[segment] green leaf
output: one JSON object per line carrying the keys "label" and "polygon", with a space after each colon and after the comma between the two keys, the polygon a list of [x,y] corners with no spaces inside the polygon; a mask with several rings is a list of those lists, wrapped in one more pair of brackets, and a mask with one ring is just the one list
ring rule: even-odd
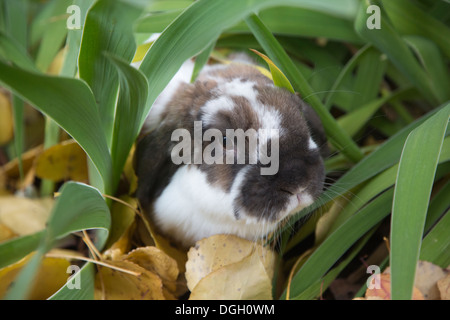
{"label": "green leaf", "polygon": [[0,31],[0,56],[7,60],[11,61],[18,66],[25,69],[30,70],[37,71],[36,67],[35,67],[34,63],[28,55],[26,51],[25,47],[21,46],[17,41],[6,34]]}
{"label": "green leaf", "polygon": [[[348,220],[335,231],[326,238],[307,260],[293,278],[291,285],[291,294],[292,299],[300,295],[323,276],[344,253],[360,238],[381,220],[389,214],[391,208],[392,194],[392,190],[388,190],[371,202]],[[286,297],[284,292],[283,297]]]}
{"label": "green leaf", "polygon": [[24,236],[11,239],[0,244],[0,255],[2,258],[0,261],[0,268],[7,266],[19,260],[24,257],[28,254],[33,251],[38,247],[40,239],[42,238],[44,231],[41,231],[36,233]]}
{"label": "green leaf", "polygon": [[353,93],[351,102],[348,111],[359,109],[363,105],[372,101],[376,98],[379,92],[381,83],[384,75],[387,63],[386,56],[372,47],[363,54],[359,61],[355,78],[355,84],[352,89]]}
{"label": "green leaf", "polygon": [[359,62],[361,58],[365,55],[365,53],[371,49],[371,46],[366,44],[365,46],[358,50],[358,52],[352,56],[352,58],[347,62],[345,66],[341,71],[329,91],[324,100],[325,100],[324,104],[327,109],[330,109],[334,99],[335,94],[336,94],[344,81],[345,78],[351,76],[351,73]]}
{"label": "green leaf", "polygon": [[70,289],[67,283],[49,298],[49,300],[94,300],[94,293],[95,273],[96,269],[92,263],[89,262],[84,264],[77,273],[72,276],[79,277],[80,285],[80,289]]}
{"label": "green leaf", "polygon": [[66,21],[67,15],[66,11],[68,6],[72,4],[72,0],[52,0],[47,5],[49,9],[48,13],[42,21],[36,20],[43,24],[44,28],[36,58],[36,65],[39,70],[45,73],[63,44],[67,34]]}
{"label": "green leaf", "polygon": [[[36,69],[33,62],[26,52],[28,32],[27,31],[27,21],[28,3],[24,0],[16,1],[4,1],[0,2],[3,11],[0,15],[0,20],[4,22],[0,34],[0,56],[12,61],[22,67],[32,70]],[[15,155],[18,159],[20,176],[21,180],[24,178],[22,156],[25,141],[24,130],[24,102],[14,94],[12,98],[13,107],[14,129],[14,139]]]}
{"label": "green leaf", "polygon": [[391,229],[391,267],[392,299],[412,299],[415,271],[417,263],[431,190],[433,184],[435,172],[450,114],[450,104],[447,104],[443,109],[410,133],[405,143],[399,164],[392,210]]}
{"label": "green leaf", "polygon": [[130,4],[117,0],[99,0],[92,6],[87,15],[83,31],[83,36],[79,56],[79,69],[80,77],[86,81],[93,91],[99,110],[102,128],[107,141],[108,147],[111,147],[112,141],[117,96],[119,81],[116,67],[104,56],[103,52],[107,52],[112,53],[130,63],[136,50],[136,46],[132,31],[132,26],[134,22],[140,14],[140,10]]}
{"label": "green leaf", "polygon": [[[333,225],[330,229],[332,231],[334,230],[358,210],[383,191],[386,190],[394,185],[398,169],[398,163],[380,173],[365,183],[351,198],[351,202],[347,205],[343,207]],[[450,161],[450,152],[441,152],[439,163],[445,163]],[[447,206],[447,203],[441,198],[441,201],[437,200],[439,207],[437,208],[445,206],[439,213],[439,217]],[[450,137],[447,137],[444,141],[442,149],[446,148],[450,151]],[[439,197],[445,197],[449,193],[445,193]],[[436,177],[438,180],[440,177]],[[428,231],[428,228],[424,229]]]}
{"label": "green leaf", "polygon": [[450,99],[450,79],[448,69],[441,53],[437,45],[433,42],[426,38],[417,36],[408,36],[403,38],[408,45],[412,48],[419,59],[424,69],[428,75],[438,95],[440,100],[445,101]]}
{"label": "green leaf", "polygon": [[212,42],[209,46],[204,49],[201,53],[196,56],[193,70],[190,82],[194,83],[197,77],[203,68],[207,63],[210,56],[215,46],[215,42]]}
{"label": "green leaf", "polygon": [[105,54],[117,69],[120,82],[120,87],[116,113],[114,124],[113,139],[111,153],[113,161],[113,185],[112,189],[115,190],[127,158],[133,144],[138,135],[140,128],[141,119],[145,117],[144,110],[147,97],[148,84],[146,79],[139,70],[132,67],[125,61],[111,54]]}
{"label": "green leaf", "polygon": [[445,269],[450,263],[450,214],[448,211],[438,222],[422,241],[420,256],[420,260],[428,261],[440,266]]}
{"label": "green leaf", "polygon": [[259,18],[255,15],[251,15],[250,17],[246,18],[246,22],[249,26],[258,41],[272,60],[286,75],[293,85],[295,90],[300,93],[305,101],[310,104],[317,113],[321,120],[328,137],[333,144],[352,161],[357,162],[364,156],[355,143],[339,126],[333,117],[314,93],[312,89],[306,80],[293,63],[279,43]]}
{"label": "green leaf", "polygon": [[[382,0],[383,7],[386,11],[388,16],[392,22],[393,26],[402,34],[407,35],[419,35],[431,39],[438,45],[448,58],[450,58],[450,28],[442,22],[434,18],[424,10],[421,9],[412,2],[405,0]],[[439,2],[445,5],[443,1],[435,1],[436,5]],[[448,14],[448,5],[447,3],[447,9]]]}
{"label": "green leaf", "polygon": [[332,282],[340,273],[355,257],[361,250],[370,238],[375,230],[370,231],[359,240],[355,244],[351,249],[351,250],[339,264],[339,265],[335,267],[329,271],[324,276],[319,278],[301,293],[292,298],[298,300],[309,300],[316,299],[321,294],[325,291]]}
{"label": "green leaf", "polygon": [[272,80],[273,80],[275,86],[286,89],[292,93],[296,93],[295,92],[292,86],[289,81],[280,69],[265,55],[257,51],[258,50],[251,49],[252,53],[253,52],[262,58],[268,65],[272,76]]}
{"label": "green leaf", "polygon": [[354,8],[356,3],[354,0],[346,0],[345,5],[327,0],[303,0],[299,1],[293,0],[238,0],[218,1],[200,0],[195,2],[190,6],[169,25],[150,49],[141,64],[140,69],[148,79],[149,85],[149,93],[146,106],[146,115],[157,97],[166,86],[185,61],[199,53],[219,37],[222,32],[240,21],[253,12],[269,7],[285,5],[315,9],[325,12],[333,12],[337,16],[351,16],[349,9]]}
{"label": "green leaf", "polygon": [[[381,145],[374,151],[344,174],[340,179],[329,188],[316,200],[314,204],[294,215],[291,219],[291,223],[312,212],[317,209],[320,205],[324,205],[357,186],[397,163],[401,155],[402,147],[409,133],[428,119],[438,111],[442,110],[443,106],[430,112],[404,128]],[[288,229],[285,226],[284,230]]]}
{"label": "green leaf", "polygon": [[427,74],[419,64],[405,42],[389,22],[386,16],[381,14],[381,29],[368,29],[366,23],[368,16],[365,9],[372,3],[368,0],[361,1],[361,4],[355,22],[355,29],[361,37],[378,48],[381,52],[386,54],[389,59],[416,87],[432,104],[445,102],[440,99]]}
{"label": "green leaf", "polygon": [[[68,32],[66,42],[66,49],[63,66],[61,70],[60,75],[67,76],[75,76],[77,72],[78,66],[78,61],[82,37],[83,29],[69,29]],[[87,13],[89,9],[96,0],[74,0],[72,3],[80,8],[80,26],[84,26]]]}
{"label": "green leaf", "polygon": [[379,108],[390,101],[403,97],[411,93],[410,87],[406,89],[400,89],[399,91],[391,93],[381,98],[373,99],[365,104],[361,105],[355,110],[341,117],[337,120],[338,124],[351,136],[354,136],[359,130],[363,128],[372,117]]}
{"label": "green leaf", "polygon": [[[276,35],[284,35],[298,37],[300,34],[302,37],[315,38],[319,37],[358,44],[362,43],[355,31],[352,25],[352,19],[356,12],[356,2],[351,1],[350,5],[346,7],[342,6],[341,9],[345,10],[345,16],[337,16],[335,12],[325,12],[317,8],[312,9],[304,8],[298,8],[291,6],[287,7],[276,7],[261,11],[257,14],[267,27]],[[240,33],[248,33],[250,28],[244,23],[240,23],[227,30],[227,32]]]}
{"label": "green leaf", "polygon": [[57,240],[62,238],[73,232],[88,229],[98,229],[96,245],[100,250],[105,243],[111,220],[109,210],[102,196],[97,189],[84,184],[72,182],[67,182],[61,189],[61,193],[55,204],[51,214],[47,223],[47,229],[43,232],[37,252],[33,256],[28,264],[22,269],[11,288],[7,294],[7,299],[24,299],[45,253],[51,249],[55,244]]}
{"label": "green leaf", "polygon": [[103,182],[103,186],[96,186],[102,191],[108,193],[111,187],[111,171],[112,167],[111,160],[105,137],[99,124],[101,123],[100,116],[96,107],[94,98],[88,86],[82,80],[42,75],[23,70],[19,68],[10,66],[0,60],[0,82],[9,88],[23,99],[30,102],[34,106],[42,112],[50,117],[74,138],[86,152],[93,162],[101,175]]}
{"label": "green leaf", "polygon": [[[450,199],[450,182],[447,182],[446,185],[441,188],[434,196],[431,200],[430,205],[428,209],[427,217],[424,229],[426,231],[430,229],[448,208],[448,199]],[[448,136],[444,141],[444,144],[442,148],[443,152],[445,148],[450,149],[450,146],[445,146],[446,140],[450,139]],[[448,168],[444,171],[448,173]],[[442,153],[441,156],[442,158]]]}

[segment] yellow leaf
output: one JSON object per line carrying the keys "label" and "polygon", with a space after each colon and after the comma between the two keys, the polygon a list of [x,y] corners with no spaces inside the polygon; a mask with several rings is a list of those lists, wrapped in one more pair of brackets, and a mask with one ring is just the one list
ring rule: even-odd
{"label": "yellow leaf", "polygon": [[292,93],[295,93],[295,91],[287,78],[279,68],[274,64],[272,60],[265,55],[253,49],[249,49],[253,52],[262,58],[268,64],[272,77],[275,86],[286,89]]}
{"label": "yellow leaf", "polygon": [[138,62],[142,61],[145,56],[147,52],[150,48],[154,42],[155,41],[151,41],[149,42],[148,42],[138,46],[134,57],[132,61],[132,63]]}
{"label": "yellow leaf", "polygon": [[329,233],[333,231],[333,226],[336,220],[341,212],[343,207],[344,207],[346,202],[348,202],[347,197],[340,197],[334,201],[330,208],[322,215],[320,217],[317,222],[315,230],[315,245],[321,244],[326,238]]}
{"label": "yellow leaf", "polygon": [[162,281],[157,275],[134,263],[129,261],[108,261],[108,263],[117,267],[136,272],[140,275],[133,275],[107,267],[98,267],[99,271],[96,275],[95,284],[95,299],[116,300],[165,300],[166,297],[164,293]]}
{"label": "yellow leaf", "polygon": [[[420,261],[420,259],[417,263],[416,273],[414,283],[414,290],[419,291],[423,299],[432,300],[440,300],[440,293],[437,284],[438,280],[443,278],[446,276],[447,272],[440,267],[430,262],[426,261]],[[390,267],[387,267],[383,273],[384,274],[390,274]],[[414,295],[417,291],[413,291],[413,300],[416,296]]]}
{"label": "yellow leaf", "polygon": [[86,182],[88,178],[87,160],[86,155],[82,148],[73,140],[67,140],[59,144],[53,146],[44,151],[37,159],[36,168],[36,175],[41,178],[56,181],[68,180],[68,179],[82,182]]}
{"label": "yellow leaf", "polygon": [[[39,146],[29,150],[22,154],[23,167],[24,171],[25,172],[29,171],[33,164],[36,158],[42,151],[42,145]],[[18,160],[19,159],[15,158],[9,162],[2,167],[4,175],[8,178],[10,179],[19,177],[19,169]]]}
{"label": "yellow leaf", "polygon": [[134,263],[159,276],[162,281],[164,286],[171,292],[176,292],[176,281],[178,277],[179,272],[178,271],[177,262],[162,251],[158,248],[151,246],[147,247],[143,247],[137,248],[122,257],[123,260],[129,261]]}
{"label": "yellow leaf", "polygon": [[430,262],[426,261],[418,261],[416,272],[415,281],[414,285],[419,289],[427,300],[440,300],[440,293],[438,289],[437,284],[438,280],[446,276],[446,272],[440,267]]}
{"label": "yellow leaf", "polygon": [[217,235],[203,239],[197,242],[195,246],[190,249],[188,253],[188,260],[186,264],[186,278],[188,287],[191,291],[202,278],[214,271],[224,266],[240,261],[249,255],[253,249],[253,244],[246,240],[232,235]]}
{"label": "yellow leaf", "polygon": [[447,276],[437,281],[437,286],[439,290],[441,300],[450,300],[450,274],[447,275]]}
{"label": "yellow leaf", "polygon": [[[72,274],[67,270],[70,264],[66,259],[54,258],[44,258],[34,280],[28,299],[37,300],[47,299],[64,285]],[[2,269],[0,269],[0,298],[5,295],[9,287],[22,269],[30,260],[33,254],[33,252],[17,262]]]}
{"label": "yellow leaf", "polygon": [[[391,298],[391,281],[390,274],[388,273],[382,273],[384,274],[380,274],[380,287],[378,288],[374,287],[373,289],[367,289],[365,295],[366,299],[373,299],[390,300]],[[413,289],[413,294],[412,299],[415,300],[424,300],[423,294],[415,287]]]}
{"label": "yellow leaf", "polygon": [[175,246],[166,238],[158,234],[150,222],[148,226],[151,230],[145,228],[145,232],[150,232],[151,237],[156,247],[161,250],[169,256],[173,258],[177,262],[178,268],[180,273],[184,273],[186,269],[185,270],[185,265],[187,260],[187,256],[185,251]]}
{"label": "yellow leaf", "polygon": [[59,75],[62,67],[67,49],[67,47],[64,47],[59,51],[51,63],[47,71],[48,74],[53,75]]}
{"label": "yellow leaf", "polygon": [[123,176],[124,176],[129,185],[129,189],[128,193],[131,194],[129,195],[134,194],[137,188],[137,177],[135,173],[135,171],[133,167],[133,162],[135,149],[135,145],[133,145],[131,149],[125,164],[123,172]]}
{"label": "yellow leaf", "polygon": [[0,91],[0,145],[3,145],[7,143],[12,139],[13,135],[13,121],[11,104],[9,99],[3,91]]}
{"label": "yellow leaf", "polygon": [[271,299],[271,279],[273,275],[273,265],[275,258],[274,253],[258,244],[232,235],[215,235],[208,238],[198,241],[195,247],[191,248],[188,254],[188,261],[186,264],[186,277],[191,294],[190,299]]}
{"label": "yellow leaf", "polygon": [[231,263],[212,272],[205,277],[201,279],[192,291],[189,300],[195,300],[211,299],[214,300],[268,300],[272,299],[272,291],[271,278],[268,274],[261,258],[256,252],[254,252],[236,263]]}
{"label": "yellow leaf", "polygon": [[17,236],[18,235],[11,230],[11,229],[4,225],[5,224],[0,223],[0,242],[2,242],[9,239],[13,238]]}
{"label": "yellow leaf", "polygon": [[45,224],[50,214],[54,201],[52,198],[32,199],[13,196],[4,196],[0,198],[0,224],[2,224],[13,232],[20,236],[35,233],[45,228]]}

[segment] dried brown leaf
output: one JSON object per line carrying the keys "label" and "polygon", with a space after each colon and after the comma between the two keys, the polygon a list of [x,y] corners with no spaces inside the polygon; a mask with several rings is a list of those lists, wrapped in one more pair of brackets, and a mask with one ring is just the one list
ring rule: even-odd
{"label": "dried brown leaf", "polygon": [[191,291],[190,299],[271,299],[271,281],[273,274],[273,265],[275,258],[274,253],[258,244],[232,235],[216,235],[197,242],[195,247],[191,248],[188,254],[188,261],[186,264],[186,277],[188,286]]}
{"label": "dried brown leaf", "polygon": [[271,277],[268,275],[260,256],[256,252],[249,255],[238,262],[229,264],[218,269],[212,272],[200,280],[192,291],[190,296],[190,300],[202,300],[206,299],[219,300],[268,300],[272,299],[272,292]]}
{"label": "dried brown leaf", "polygon": [[447,275],[447,276],[437,281],[437,286],[440,293],[440,296],[441,300],[450,300],[450,274]]}
{"label": "dried brown leaf", "polygon": [[0,197],[0,223],[19,236],[31,234],[39,231],[45,228],[45,224],[50,214],[54,201],[52,198],[31,199],[22,197],[10,196]]}
{"label": "dried brown leaf", "polygon": [[157,275],[134,263],[129,261],[108,261],[108,264],[124,269],[139,273],[139,275],[132,275],[112,268],[100,266],[96,275],[95,284],[95,299],[116,300],[165,300],[166,298],[163,291],[163,285],[161,280]]}
{"label": "dried brown leaf", "polygon": [[446,272],[440,267],[430,262],[426,261],[418,261],[417,269],[416,270],[415,285],[422,293],[427,300],[439,300],[441,296],[437,284],[438,280],[446,276]]}
{"label": "dried brown leaf", "polygon": [[172,258],[156,247],[149,246],[147,247],[143,247],[137,248],[122,257],[122,260],[130,261],[152,272],[160,277],[165,287],[171,292],[176,292],[176,282],[179,273],[176,261]]}
{"label": "dried brown leaf", "polygon": [[[374,299],[391,300],[391,275],[388,273],[381,273],[380,276],[380,283],[379,281],[380,286],[379,288],[367,289],[365,295],[366,299]],[[412,300],[424,300],[423,294],[415,286],[413,289],[413,293]]]}
{"label": "dried brown leaf", "polygon": [[[47,299],[64,285],[67,281],[71,273],[67,271],[70,264],[68,260],[59,258],[44,258],[35,277],[30,293],[27,298],[34,300],[40,300]],[[22,259],[0,270],[0,298],[4,296],[8,289],[22,269],[29,261],[33,255],[33,252]]]}

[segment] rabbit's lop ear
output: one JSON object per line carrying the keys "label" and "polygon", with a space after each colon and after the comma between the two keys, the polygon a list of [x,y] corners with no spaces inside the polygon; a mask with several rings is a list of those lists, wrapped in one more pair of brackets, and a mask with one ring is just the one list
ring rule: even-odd
{"label": "rabbit's lop ear", "polygon": [[134,161],[135,172],[138,178],[138,185],[136,194],[143,208],[146,209],[152,204],[153,200],[157,198],[168,184],[170,179],[177,169],[177,166],[172,162],[170,152],[166,149],[170,144],[171,133],[163,134],[157,130],[154,130],[141,138],[137,144]]}
{"label": "rabbit's lop ear", "polygon": [[320,119],[316,112],[308,105],[302,101],[301,103],[301,107],[311,134],[312,139],[319,149],[322,157],[327,158],[330,152],[328,147],[326,135]]}

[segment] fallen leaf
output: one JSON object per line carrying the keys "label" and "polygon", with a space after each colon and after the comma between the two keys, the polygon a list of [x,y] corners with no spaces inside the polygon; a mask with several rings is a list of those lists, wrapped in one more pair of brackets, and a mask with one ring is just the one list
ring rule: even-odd
{"label": "fallen leaf", "polygon": [[440,293],[440,296],[441,300],[450,300],[450,274],[447,275],[447,276],[437,281],[437,286]]}
{"label": "fallen leaf", "polygon": [[189,300],[202,300],[206,299],[219,300],[268,300],[272,299],[272,289],[271,280],[258,254],[253,253],[235,263],[231,263],[212,272],[200,280],[192,291]]}
{"label": "fallen leaf", "polygon": [[441,296],[437,284],[438,280],[446,276],[446,272],[440,267],[430,262],[426,261],[418,261],[417,269],[416,270],[415,285],[422,293],[427,300],[439,300]]}
{"label": "fallen leaf", "polygon": [[[158,234],[150,222],[147,227],[143,228],[145,233],[149,232],[153,242],[156,247],[161,250],[176,261],[178,266],[179,272],[184,274],[186,270],[185,267],[187,260],[187,256],[186,251],[173,245],[168,239]],[[142,228],[144,223],[142,223],[141,226]],[[150,230],[147,229],[150,228]]]}
{"label": "fallen leaf", "polygon": [[259,244],[231,235],[216,235],[200,240],[188,253],[188,261],[186,265],[186,276],[188,287],[191,291],[190,299],[271,299],[271,281],[273,274],[274,253]]}
{"label": "fallen leaf", "polygon": [[[425,299],[430,300],[440,300],[440,294],[437,285],[437,281],[445,277],[447,272],[440,267],[430,262],[418,260],[417,265],[414,286],[416,288],[422,293]],[[386,274],[390,274],[390,267],[387,267],[383,273]]]}
{"label": "fallen leaf", "polygon": [[[367,289],[365,295],[366,299],[374,299],[391,300],[391,278],[389,272],[380,274],[379,288]],[[412,300],[424,300],[423,294],[414,286]]]}
{"label": "fallen leaf", "polygon": [[[167,299],[174,299],[178,294],[178,283],[177,279],[179,274],[177,262],[164,252],[153,245],[140,247],[130,251],[135,233],[136,225],[136,211],[138,204],[136,199],[128,196],[124,196],[113,203],[111,211],[112,219],[112,225],[110,238],[107,245],[108,249],[103,253],[103,259],[106,263],[129,262],[150,272],[153,280],[156,276],[162,283],[162,292]],[[182,293],[186,292],[185,288]]]}
{"label": "fallen leaf", "polygon": [[[46,299],[52,295],[66,283],[71,274],[68,270],[70,263],[68,260],[59,258],[44,258],[38,271],[34,279],[34,282],[27,298],[33,300],[41,300]],[[34,253],[31,253],[19,261],[0,270],[0,298],[4,296],[11,285],[13,285],[14,280],[22,269],[30,260]]]}
{"label": "fallen leaf", "polygon": [[240,261],[249,255],[253,249],[253,244],[250,244],[249,241],[230,235],[217,235],[198,241],[195,246],[188,251],[188,260],[186,264],[186,278],[188,287],[191,291],[203,277],[224,266]]}
{"label": "fallen leaf", "polygon": [[175,293],[177,285],[176,281],[179,273],[176,261],[172,258],[156,247],[149,246],[147,247],[143,247],[137,248],[122,257],[123,260],[129,261],[134,263],[159,276],[162,281],[164,286],[171,292]]}
{"label": "fallen leaf", "polygon": [[11,230],[11,229],[4,225],[5,224],[0,223],[0,242],[13,238],[17,236],[18,235]]}
{"label": "fallen leaf", "polygon": [[73,180],[82,182],[86,182],[88,179],[87,158],[83,149],[73,140],[66,140],[45,150],[38,156],[36,164],[36,175],[42,179],[46,179],[54,181]]}
{"label": "fallen leaf", "polygon": [[111,265],[138,273],[140,275],[133,275],[114,269],[108,267],[100,266],[95,278],[95,299],[116,300],[165,300],[166,297],[164,293],[162,281],[157,275],[134,263],[129,261],[107,261]]}
{"label": "fallen leaf", "polygon": [[[42,145],[40,145],[23,153],[22,156],[23,167],[24,173],[28,172],[33,166],[34,162],[38,155],[42,152],[43,148]],[[8,179],[16,179],[20,177],[19,164],[18,159],[14,157],[14,159],[7,163],[1,168],[1,172],[2,170],[4,176]]]}
{"label": "fallen leaf", "polygon": [[41,230],[45,228],[45,224],[50,214],[54,200],[50,198],[31,199],[22,197],[12,196],[0,197],[0,223],[19,236],[31,234]]}

